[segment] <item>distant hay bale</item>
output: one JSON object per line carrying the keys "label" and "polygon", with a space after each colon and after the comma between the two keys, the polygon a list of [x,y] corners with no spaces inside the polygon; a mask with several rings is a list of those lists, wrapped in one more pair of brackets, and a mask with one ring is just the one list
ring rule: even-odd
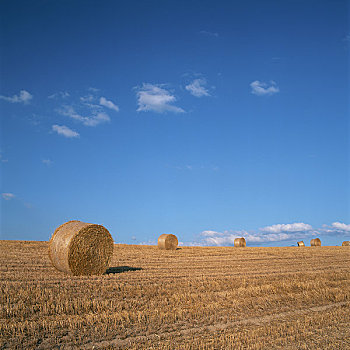
{"label": "distant hay bale", "polygon": [[243,238],[235,238],[234,241],[234,247],[246,247],[246,243],[245,238],[241,237]]}
{"label": "distant hay bale", "polygon": [[321,246],[321,240],[318,238],[314,238],[316,239],[312,239],[310,243],[312,247],[313,246]]}
{"label": "distant hay bale", "polygon": [[299,241],[298,243],[297,241],[298,247],[305,247],[305,245],[303,241]]}
{"label": "distant hay bale", "polygon": [[342,244],[342,246],[350,246],[350,241],[344,241]]}
{"label": "distant hay bale", "polygon": [[158,247],[159,249],[168,250],[176,250],[178,245],[178,240],[176,236],[172,234],[163,234],[159,236],[158,241]]}
{"label": "distant hay bale", "polygon": [[107,229],[100,225],[86,223],[74,220],[65,223],[57,228],[53,234],[49,242],[49,257],[54,267],[63,272],[75,275],[96,275],[103,274],[106,270],[112,257],[114,245],[113,238]]}

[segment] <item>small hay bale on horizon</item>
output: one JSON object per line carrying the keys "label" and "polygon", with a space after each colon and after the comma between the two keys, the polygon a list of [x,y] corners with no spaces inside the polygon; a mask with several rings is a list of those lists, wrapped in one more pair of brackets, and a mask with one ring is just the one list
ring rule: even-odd
{"label": "small hay bale on horizon", "polygon": [[176,236],[172,234],[163,234],[159,236],[158,241],[158,248],[164,250],[176,250],[178,245],[178,240]]}
{"label": "small hay bale on horizon", "polygon": [[299,241],[297,242],[298,246],[299,247],[305,247],[305,243],[303,241]]}
{"label": "small hay bale on horizon", "polygon": [[242,238],[235,238],[234,241],[234,247],[246,247],[246,242],[245,238],[241,237]]}
{"label": "small hay bale on horizon", "polygon": [[49,242],[49,250],[48,248],[49,257],[54,267],[60,271],[77,276],[80,275],[99,275],[105,272],[110,262],[113,253],[114,243],[112,236],[106,228],[101,225],[91,224],[75,220],[60,225],[53,234]]}
{"label": "small hay bale on horizon", "polygon": [[342,246],[350,246],[350,241],[344,241],[342,244]]}
{"label": "small hay bale on horizon", "polygon": [[312,239],[310,243],[311,246],[321,246],[321,240],[318,238],[314,238],[316,239]]}

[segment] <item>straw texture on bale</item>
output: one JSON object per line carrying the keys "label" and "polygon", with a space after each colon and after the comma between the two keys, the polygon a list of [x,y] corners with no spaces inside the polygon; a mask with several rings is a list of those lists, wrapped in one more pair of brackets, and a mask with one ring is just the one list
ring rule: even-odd
{"label": "straw texture on bale", "polygon": [[176,249],[178,245],[178,240],[176,236],[172,234],[163,234],[159,236],[158,241],[158,245],[159,249],[170,250],[176,250]]}
{"label": "straw texture on bale", "polygon": [[113,239],[108,230],[102,226],[74,220],[65,223],[57,228],[53,234],[49,242],[49,257],[53,265],[60,271],[75,275],[96,275],[103,274],[106,270],[112,257],[114,245]]}
{"label": "straw texture on bale", "polygon": [[313,246],[321,246],[321,240],[318,238],[314,238],[316,239],[312,239],[310,243],[312,247]]}
{"label": "straw texture on bale", "polygon": [[350,246],[350,241],[344,241],[342,244],[342,246]]}
{"label": "straw texture on bale", "polygon": [[297,241],[298,246],[300,247],[304,247],[305,245],[303,241],[299,241],[298,243]]}
{"label": "straw texture on bale", "polygon": [[234,241],[234,247],[246,247],[246,243],[245,238],[241,237],[243,238],[235,238]]}

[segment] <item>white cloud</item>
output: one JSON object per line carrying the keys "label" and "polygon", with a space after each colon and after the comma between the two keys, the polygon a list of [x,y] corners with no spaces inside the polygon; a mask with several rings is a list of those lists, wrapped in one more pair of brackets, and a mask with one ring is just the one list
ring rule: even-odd
{"label": "white cloud", "polygon": [[137,93],[138,103],[138,112],[145,111],[152,111],[158,113],[172,112],[177,113],[181,113],[185,111],[182,108],[172,105],[176,100],[175,96],[165,89],[160,85],[156,85],[147,83],[143,83],[142,87],[138,89]]}
{"label": "white cloud", "polygon": [[212,37],[217,37],[220,35],[216,32],[212,32],[204,30],[203,30],[199,32],[200,34]]}
{"label": "white cloud", "polygon": [[[92,127],[97,126],[97,125],[102,123],[109,122],[110,118],[106,113],[97,111],[96,110],[92,110],[92,116],[83,116],[75,112],[74,108],[70,106],[65,106],[61,109],[57,111],[64,116],[68,116],[73,119],[80,121],[83,125]],[[89,107],[96,107],[93,105]]]}
{"label": "white cloud", "polygon": [[259,229],[263,232],[274,233],[291,232],[295,232],[308,231],[312,230],[312,226],[308,224],[302,223],[294,223],[290,224],[277,224],[270,226],[269,226]]}
{"label": "white cloud", "polygon": [[67,98],[71,95],[68,92],[64,91],[62,92],[58,92],[48,96],[49,99],[63,98]]}
{"label": "white cloud", "polygon": [[247,242],[256,243],[276,242],[289,240],[290,241],[295,241],[321,233],[313,229],[311,225],[303,223],[293,223],[291,224],[278,224],[261,228],[257,231],[233,230],[226,230],[222,232],[208,230],[201,232],[199,242],[193,243],[196,245],[225,246],[232,246],[234,243],[234,239],[240,237],[244,237]]}
{"label": "white cloud", "polygon": [[4,159],[2,154],[0,152],[0,161],[4,163],[7,163],[8,161],[8,159]]}
{"label": "white cloud", "polygon": [[16,196],[12,193],[2,193],[2,198],[6,200],[10,200],[14,198]]}
{"label": "white cloud", "polygon": [[221,236],[224,234],[216,231],[209,230],[205,230],[207,231],[203,231],[201,234],[202,236],[209,237]]}
{"label": "white cloud", "polygon": [[250,84],[252,91],[251,90],[252,94],[254,94],[260,96],[268,95],[272,95],[279,92],[279,88],[278,87],[274,81],[271,81],[269,86],[267,83],[261,82],[256,80]]}
{"label": "white cloud", "polygon": [[11,97],[3,96],[1,94],[0,98],[11,103],[23,103],[25,104],[29,102],[33,97],[30,93],[25,90],[21,90],[19,94],[20,95],[15,95]]}
{"label": "white cloud", "polygon": [[116,111],[117,112],[119,111],[119,107],[113,103],[114,102],[108,100],[104,97],[101,97],[99,101],[100,105],[104,106],[108,108]]}
{"label": "white cloud", "polygon": [[92,92],[96,92],[100,91],[100,89],[92,87],[89,87],[88,90]]}
{"label": "white cloud", "polygon": [[350,34],[347,34],[344,38],[343,40],[349,42],[350,42]]}
{"label": "white cloud", "polygon": [[339,222],[335,222],[330,225],[337,230],[345,231],[350,232],[350,224],[347,224]]}
{"label": "white cloud", "polygon": [[49,159],[42,159],[42,163],[48,166],[52,165],[53,161],[52,161]]}
{"label": "white cloud", "polygon": [[73,138],[78,137],[80,136],[78,132],[72,130],[68,127],[63,125],[62,126],[58,125],[53,125],[52,128],[52,130],[58,133],[58,134],[68,138]]}
{"label": "white cloud", "polygon": [[234,243],[234,239],[240,237],[244,237],[247,242],[256,243],[276,242],[280,241],[291,240],[297,240],[303,238],[306,236],[312,235],[315,233],[310,231],[304,232],[283,232],[275,233],[253,232],[253,233],[245,231],[226,231],[222,232],[210,231],[203,231],[201,234],[202,239],[200,245],[221,246],[232,246]]}
{"label": "white cloud", "polygon": [[185,89],[190,92],[193,96],[197,97],[210,96],[208,89],[206,87],[207,82],[206,81],[204,78],[197,78],[199,79],[194,79],[191,83],[185,86]]}
{"label": "white cloud", "polygon": [[85,104],[86,103],[92,102],[95,98],[93,95],[89,94],[90,95],[80,97],[80,101]]}

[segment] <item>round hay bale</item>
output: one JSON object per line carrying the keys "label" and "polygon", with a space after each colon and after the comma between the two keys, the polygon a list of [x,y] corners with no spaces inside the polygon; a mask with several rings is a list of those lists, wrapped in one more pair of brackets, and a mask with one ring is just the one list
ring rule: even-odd
{"label": "round hay bale", "polygon": [[234,247],[246,247],[246,243],[245,238],[241,237],[243,238],[235,238],[234,241]]}
{"label": "round hay bale", "polygon": [[321,246],[321,240],[318,238],[314,238],[316,239],[312,239],[310,243],[312,247],[313,246]]}
{"label": "round hay bale", "polygon": [[342,246],[350,246],[350,241],[344,241],[342,244]]}
{"label": "round hay bale", "polygon": [[299,241],[298,243],[297,241],[298,247],[305,247],[305,245],[303,241]]}
{"label": "round hay bale", "polygon": [[57,228],[53,234],[49,242],[49,257],[54,267],[63,272],[75,275],[96,275],[103,274],[106,270],[113,254],[114,244],[112,236],[107,229],[100,225],[86,223],[74,220],[65,223]]}
{"label": "round hay bale", "polygon": [[178,245],[178,240],[176,236],[172,234],[163,234],[159,236],[158,241],[158,245],[159,249],[170,250],[176,250]]}

